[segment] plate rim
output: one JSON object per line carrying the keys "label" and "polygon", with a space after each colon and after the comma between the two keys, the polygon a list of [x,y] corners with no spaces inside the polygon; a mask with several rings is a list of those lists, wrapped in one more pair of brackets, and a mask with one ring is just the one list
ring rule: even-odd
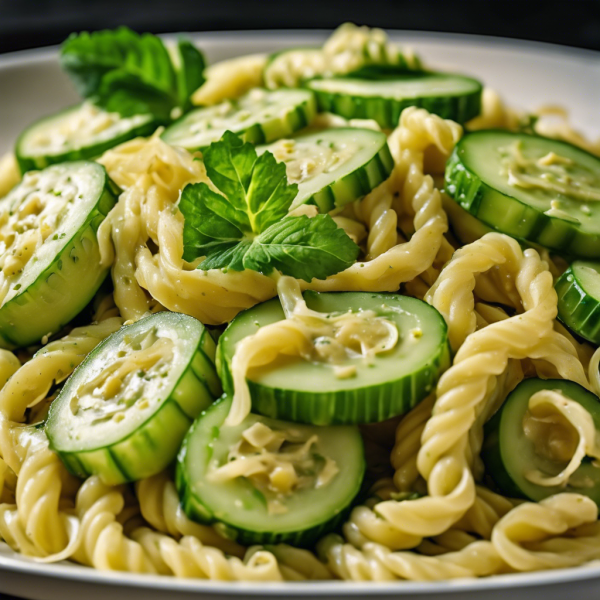
{"label": "plate rim", "polygon": [[[127,588],[151,589],[185,593],[209,593],[214,595],[241,594],[248,596],[275,596],[283,594],[292,597],[320,594],[334,596],[343,593],[349,596],[379,596],[392,593],[398,595],[452,594],[529,588],[596,580],[600,582],[600,560],[577,567],[563,569],[499,575],[483,578],[464,578],[430,582],[409,581],[379,582],[320,581],[300,582],[233,582],[178,578],[171,576],[131,573],[119,571],[102,571],[74,563],[43,563],[13,552],[4,542],[0,542],[0,572],[36,576],[82,584],[117,585]],[[544,42],[497,36],[398,29],[386,29],[392,38],[405,37],[407,46],[418,39],[426,41],[444,41],[472,44],[482,43],[492,47],[508,46],[512,48],[556,54],[596,62],[600,56],[600,51]],[[291,35],[322,38],[333,30],[320,28],[316,29],[291,29],[200,31],[180,32],[197,40],[215,41],[224,36],[234,37],[238,43],[261,36],[266,40],[284,38]],[[0,54],[0,69],[17,67],[33,62],[45,62],[57,59],[59,46],[45,46]],[[174,39],[179,33],[159,34],[166,39]]]}
{"label": "plate rim", "polygon": [[[406,36],[409,45],[411,39],[424,38],[473,43],[480,42],[495,46],[510,45],[514,47],[520,46],[533,50],[571,55],[575,57],[596,60],[600,59],[600,50],[588,49],[548,42],[479,34],[427,31],[386,28],[385,31],[392,37]],[[175,39],[179,35],[186,35],[196,37],[206,37],[209,41],[226,36],[233,36],[237,38],[264,36],[286,37],[290,35],[309,36],[317,38],[332,33],[335,29],[319,28],[307,28],[289,29],[263,29],[208,31],[187,31],[163,33],[157,34],[160,38],[169,39]],[[52,45],[9,52],[0,53],[0,67],[15,66],[33,59],[50,60],[60,50],[60,45]]]}
{"label": "plate rim", "polygon": [[16,574],[40,576],[57,580],[67,580],[81,584],[118,585],[124,587],[188,593],[209,593],[219,595],[243,592],[246,596],[277,596],[281,594],[292,597],[318,594],[335,596],[341,592],[349,596],[381,596],[391,592],[401,596],[447,593],[453,594],[518,589],[600,580],[600,559],[577,567],[541,571],[495,575],[483,578],[461,578],[436,581],[416,581],[402,580],[387,582],[362,582],[339,580],[283,582],[243,581],[222,581],[193,578],[178,578],[174,576],[113,571],[103,571],[86,566],[67,562],[43,564],[31,558],[16,555],[4,542],[0,542],[0,571]]}

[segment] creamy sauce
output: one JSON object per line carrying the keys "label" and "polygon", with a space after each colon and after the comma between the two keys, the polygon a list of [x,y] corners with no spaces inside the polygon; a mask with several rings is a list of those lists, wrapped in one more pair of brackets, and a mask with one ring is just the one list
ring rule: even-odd
{"label": "creamy sauce", "polygon": [[125,419],[125,411],[133,407],[143,410],[149,408],[149,398],[154,398],[161,395],[154,392],[149,393],[149,388],[159,389],[164,387],[171,363],[174,357],[175,345],[171,339],[158,337],[156,331],[152,330],[140,339],[123,341],[116,352],[116,357],[94,377],[79,388],[71,400],[70,409],[74,416],[83,418],[92,425],[112,419],[118,423]]}
{"label": "creamy sauce", "polygon": [[334,142],[320,139],[316,144],[301,142],[291,139],[282,139],[272,145],[270,150],[278,161],[285,163],[287,175],[289,182],[299,184],[323,174],[327,174],[341,167],[353,157],[360,149],[359,145],[354,142]]}
{"label": "creamy sauce", "polygon": [[18,279],[31,259],[35,260],[34,254],[47,241],[51,241],[57,230],[75,208],[79,190],[67,174],[59,175],[53,178],[49,176],[40,179],[38,172],[30,172],[25,174],[16,194],[11,195],[11,202],[4,201],[0,206],[0,300],[3,302],[11,288],[17,293],[20,287]]}
{"label": "creamy sauce", "polygon": [[[510,185],[530,190],[539,190],[583,202],[591,202],[600,201],[600,179],[597,174],[576,163],[567,157],[551,152],[537,159],[528,158],[523,155],[521,142],[517,142],[512,145],[499,149],[502,156],[501,163]],[[557,199],[557,204],[545,213],[550,215],[564,217]]]}
{"label": "creamy sauce", "polygon": [[292,428],[281,430],[272,429],[263,423],[256,422],[242,432],[240,441],[230,450],[225,464],[219,465],[216,460],[210,465],[207,474],[207,480],[211,482],[224,482],[243,477],[250,481],[255,488],[265,496],[269,514],[285,514],[288,510],[285,504],[285,499],[301,489],[319,489],[329,484],[339,472],[336,462],[330,458],[320,456],[315,448],[318,442],[318,435],[307,436]]}

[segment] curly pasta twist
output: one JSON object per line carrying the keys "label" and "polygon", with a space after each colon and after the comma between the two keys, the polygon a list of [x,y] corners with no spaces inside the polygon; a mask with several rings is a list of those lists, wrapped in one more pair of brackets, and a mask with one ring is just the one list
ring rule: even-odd
{"label": "curly pasta twist", "polygon": [[244,550],[241,546],[217,534],[212,527],[199,524],[192,521],[186,516],[181,506],[175,485],[167,472],[162,472],[152,477],[136,482],[136,492],[142,516],[157,531],[165,533],[178,539],[183,536],[192,536],[198,539],[204,544],[219,548],[230,555],[243,556]]}
{"label": "curly pasta twist", "polygon": [[320,75],[330,76],[336,74],[345,74],[370,64],[383,64],[396,65],[410,69],[421,69],[422,64],[419,58],[409,49],[402,50],[394,44],[390,43],[384,31],[376,28],[359,27],[351,23],[345,23],[336,29],[321,49],[306,49],[285,52],[272,58],[265,73],[265,84],[272,89],[282,86],[297,87],[301,81]]}
{"label": "curly pasta twist", "polygon": [[[459,349],[452,366],[440,379],[436,392],[437,396],[432,415],[425,425],[417,458],[417,470],[427,483],[428,496],[416,500],[381,502],[372,510],[357,506],[345,528],[346,537],[355,545],[361,546],[371,539],[392,549],[408,548],[418,544],[421,538],[437,535],[449,529],[473,506],[476,498],[475,484],[471,470],[473,459],[479,449],[470,447],[470,432],[488,403],[496,384],[495,378],[504,372],[510,359],[541,358],[555,365],[562,375],[588,386],[581,365],[578,370],[565,359],[565,349],[555,343],[553,327],[557,299],[551,275],[534,250],[522,252],[517,242],[501,235],[490,234],[463,250],[442,272],[436,291],[442,290],[449,272],[468,289],[473,290],[475,274],[481,270],[480,256],[487,250],[489,255],[497,253],[497,262],[504,264],[510,259],[515,265],[514,280],[525,310],[523,314],[490,325],[470,335]],[[468,277],[461,277],[453,263],[459,263]],[[451,314],[448,329],[453,330],[455,323]],[[461,300],[473,306],[472,301],[462,296]]]}
{"label": "curly pasta twist", "polygon": [[224,100],[237,98],[252,88],[261,86],[263,82],[263,70],[269,58],[264,54],[253,54],[219,62],[209,66],[205,71],[205,82],[191,97],[193,104],[206,106],[216,104]]}
{"label": "curly pasta twist", "polygon": [[[598,511],[597,505],[587,497],[576,494],[562,493],[537,503],[523,503],[510,512],[497,524],[492,534],[492,543],[504,561],[514,569],[520,571],[532,571],[544,569],[563,568],[582,564],[592,559],[600,559],[600,530],[597,525]],[[587,524],[593,525],[591,530],[576,529]]]}
{"label": "curly pasta twist", "polygon": [[[80,519],[80,543],[72,558],[78,562],[103,570],[115,570],[144,573],[152,573],[217,580],[275,581],[304,579],[308,577],[321,578],[328,574],[325,568],[320,570],[313,566],[310,570],[304,565],[295,570],[292,557],[279,563],[274,554],[265,550],[249,551],[244,559],[226,555],[222,549],[205,544],[190,532],[202,530],[200,525],[190,524],[184,526],[189,532],[178,540],[167,534],[155,531],[145,526],[130,526],[128,521],[136,522],[136,510],[126,511],[125,488],[105,486],[97,477],[90,477],[81,487],[77,495],[76,510]],[[147,504],[145,508],[146,516],[166,527],[176,522],[163,515],[152,514],[153,508]],[[310,564],[307,560],[308,554],[298,550],[302,555],[300,562]],[[126,529],[130,529],[129,534],[124,533]]]}
{"label": "curly pasta twist", "polygon": [[[125,319],[137,320],[151,309],[152,298],[168,309],[189,314],[208,324],[218,324],[229,321],[241,310],[272,297],[275,293],[275,285],[270,279],[252,271],[223,273],[219,270],[201,271],[187,265],[183,260],[183,217],[175,207],[181,189],[188,183],[207,180],[203,164],[184,150],[171,147],[156,136],[148,140],[139,139],[128,142],[108,152],[100,159],[115,182],[126,189],[116,206],[102,224],[99,233],[106,262],[110,264],[112,257],[111,235],[116,253],[113,268],[113,278],[115,286],[115,301]],[[158,246],[158,252],[154,253],[148,244]]]}
{"label": "curly pasta twist", "polygon": [[482,97],[481,114],[466,124],[467,129],[471,131],[485,129],[495,129],[493,128],[514,130],[518,129],[520,122],[520,115],[515,111],[506,106],[497,92],[489,87],[483,89]]}
{"label": "curly pasta twist", "polygon": [[[413,214],[414,233],[408,242],[398,244],[368,261],[356,263],[349,268],[323,281],[313,280],[307,287],[319,291],[396,291],[403,282],[410,281],[431,267],[445,239],[444,234],[447,229],[447,219],[441,203],[441,197],[431,177],[423,174],[424,153],[427,148],[434,146],[449,153],[460,136],[461,130],[460,126],[450,121],[446,121],[421,109],[412,107],[404,110],[401,116],[399,126],[389,138],[390,147],[396,163],[389,180],[375,190],[372,202],[369,198],[364,206],[362,217],[369,223],[377,223],[377,215],[385,215],[377,230],[385,234],[385,241],[380,243],[372,236],[369,241],[369,251],[376,248],[374,254],[389,245],[391,240],[390,231],[395,219],[388,207],[395,203],[395,214]],[[365,213],[367,208],[376,209],[374,219]]]}
{"label": "curly pasta twist", "polygon": [[422,580],[436,580],[463,577],[483,576],[516,571],[520,572],[576,566],[600,557],[600,527],[597,522],[598,508],[589,498],[576,494],[560,494],[537,503],[524,503],[509,509],[507,504],[497,506],[496,510],[504,513],[494,526],[490,541],[480,541],[464,532],[453,529],[419,545],[420,552],[395,552],[380,544],[368,543],[360,550],[332,535],[319,544],[319,553],[333,572],[342,578],[357,581],[383,581],[397,579]]}
{"label": "curly pasta twist", "polygon": [[445,553],[435,556],[428,556],[411,552],[394,552],[380,544],[368,543],[360,550],[349,544],[343,544],[339,536],[330,536],[320,543],[318,550],[322,558],[333,572],[341,578],[354,581],[389,581],[397,579],[424,581],[431,581],[454,578],[484,576],[503,571],[504,563],[493,545],[486,541],[477,541],[457,551]]}
{"label": "curly pasta twist", "polygon": [[[121,326],[122,318],[110,316],[100,323],[74,329],[68,335],[45,346],[28,362],[16,371],[0,392],[0,451],[4,464],[17,476],[14,505],[0,505],[0,536],[12,547],[25,554],[47,561],[61,560],[70,556],[76,547],[79,528],[77,520],[73,515],[71,499],[78,482],[69,475],[59,458],[49,450],[44,434],[24,425],[26,410],[44,401],[51,387],[67,378],[73,370],[97,344]],[[14,360],[4,358],[3,365],[10,370],[15,367]]]}

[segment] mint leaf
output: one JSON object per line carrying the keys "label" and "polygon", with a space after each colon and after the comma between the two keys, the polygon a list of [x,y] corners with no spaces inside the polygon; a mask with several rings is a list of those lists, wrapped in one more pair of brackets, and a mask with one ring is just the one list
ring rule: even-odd
{"label": "mint leaf", "polygon": [[204,61],[201,54],[189,42],[179,41],[180,68],[176,68],[161,39],[151,34],[138,34],[125,27],[90,33],[73,34],[64,43],[61,52],[61,64],[74,82],[77,89],[83,97],[92,99],[104,109],[118,112],[125,116],[149,112],[168,122],[173,108],[185,110],[189,107],[189,97],[194,90],[189,88],[194,85],[200,86],[203,80],[200,70],[204,68]]}
{"label": "mint leaf", "polygon": [[179,104],[185,112],[192,106],[190,99],[192,95],[204,82],[204,71],[206,66],[203,54],[187,39],[180,37],[178,40],[177,49],[180,65],[176,72],[178,93],[179,97]]}
{"label": "mint leaf", "polygon": [[329,215],[318,215],[312,218],[305,216],[289,216],[274,224],[252,241],[245,240],[236,246],[228,248],[223,252],[213,251],[212,255],[200,264],[199,269],[226,268],[236,270],[251,269],[269,276],[275,269],[286,275],[310,282],[313,278],[322,279],[347,268],[356,260],[359,250],[357,246]]}
{"label": "mint leaf", "polygon": [[221,194],[217,193],[204,183],[190,184],[183,189],[179,207],[185,219],[183,233],[184,250],[183,257],[187,262],[205,256],[198,268],[203,270],[224,269],[239,271],[250,269],[269,275],[275,270],[287,275],[308,281],[314,278],[323,279],[348,267],[357,259],[359,248],[329,215],[305,216],[289,216],[288,211],[297,193],[297,185],[288,183],[285,165],[277,162],[271,153],[266,152],[259,157],[251,144],[245,143],[231,132],[226,132],[220,140],[210,145],[203,156],[208,177]]}
{"label": "mint leaf", "polygon": [[238,243],[243,237],[243,231],[238,227],[236,211],[227,201],[224,197],[214,192],[204,183],[186,185],[182,192],[179,207],[185,218],[183,235],[184,249],[183,260],[191,261],[202,256],[208,256],[215,251],[222,251]]}
{"label": "mint leaf", "polygon": [[251,240],[242,240],[241,242],[223,249],[211,252],[198,268],[207,271],[213,269],[230,269],[236,271],[242,271],[246,269],[244,262],[246,255],[251,248],[253,244]]}
{"label": "mint leaf", "polygon": [[309,282],[314,278],[323,279],[347,268],[355,262],[359,252],[359,248],[329,215],[321,214],[311,218],[306,216],[288,217],[273,225],[255,239],[251,247],[244,257],[243,263],[246,268],[269,274],[274,268],[286,275]]}
{"label": "mint leaf", "polygon": [[237,136],[228,130],[219,141],[212,144],[204,152],[203,158],[208,176],[213,183],[228,199],[238,212],[239,216],[238,222],[241,229],[246,232],[260,233],[272,224],[286,216],[290,206],[297,193],[297,185],[288,183],[285,164],[277,162],[272,154],[267,151],[258,158],[254,145],[245,143]]}

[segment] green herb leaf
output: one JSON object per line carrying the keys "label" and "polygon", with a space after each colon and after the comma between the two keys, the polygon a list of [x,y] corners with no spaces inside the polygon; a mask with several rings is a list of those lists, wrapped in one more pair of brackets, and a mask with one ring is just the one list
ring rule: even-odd
{"label": "green herb leaf", "polygon": [[228,199],[237,212],[239,226],[244,232],[261,233],[272,224],[286,216],[290,206],[297,193],[297,185],[288,183],[285,164],[277,162],[272,154],[267,151],[258,158],[254,145],[245,143],[237,136],[228,130],[219,141],[210,145],[203,157],[208,176],[214,184]]}
{"label": "green herb leaf", "polygon": [[347,268],[357,259],[359,248],[329,215],[318,215],[312,218],[305,216],[289,216],[274,224],[252,241],[245,240],[236,246],[228,248],[225,252],[212,251],[211,256],[200,264],[200,269],[225,268],[236,270],[251,269],[269,276],[275,269],[284,274],[310,282],[313,278],[322,279]]}
{"label": "green herb leaf", "polygon": [[359,248],[329,215],[320,214],[312,218],[306,216],[288,217],[273,225],[254,240],[251,248],[244,257],[244,268],[256,270],[269,275],[274,268],[284,274],[310,282],[313,278],[323,279],[347,268],[353,264],[359,254]]}
{"label": "green herb leaf", "polygon": [[183,189],[179,205],[181,211],[185,217],[183,236],[184,248],[183,260],[191,261],[201,256],[208,256],[215,251],[222,251],[238,243],[243,237],[243,232],[238,226],[236,210],[228,203],[226,198],[214,192],[204,183],[195,183],[187,186]]}
{"label": "green herb leaf", "polygon": [[179,67],[176,72],[180,107],[185,111],[192,107],[190,99],[192,95],[204,82],[204,71],[206,66],[203,54],[187,39],[180,37],[178,40],[177,49],[179,60]]}
{"label": "green herb leaf", "polygon": [[185,219],[183,232],[184,250],[183,258],[188,261],[205,256],[198,268],[203,270],[224,269],[239,271],[249,268],[269,276],[275,269],[286,275],[309,281],[314,278],[323,279],[348,267],[357,259],[359,248],[329,215],[305,216],[288,216],[288,211],[297,193],[297,185],[288,183],[285,165],[277,162],[272,154],[267,151],[258,158],[253,145],[243,142],[231,132],[226,132],[220,141],[213,143],[203,154],[208,177],[221,194],[217,193],[204,183],[190,184],[184,188],[179,205]]}
{"label": "green herb leaf", "polygon": [[76,88],[83,97],[92,99],[105,110],[120,112],[124,117],[136,114],[151,113],[167,121],[174,108],[187,109],[189,105],[189,97],[193,92],[192,85],[198,87],[204,82],[200,70],[204,68],[204,61],[201,54],[188,42],[180,40],[178,48],[180,65],[177,69],[161,39],[151,34],[138,34],[124,27],[113,30],[107,30],[91,33],[85,32],[71,35],[63,45],[61,53],[61,64],[75,83]]}

